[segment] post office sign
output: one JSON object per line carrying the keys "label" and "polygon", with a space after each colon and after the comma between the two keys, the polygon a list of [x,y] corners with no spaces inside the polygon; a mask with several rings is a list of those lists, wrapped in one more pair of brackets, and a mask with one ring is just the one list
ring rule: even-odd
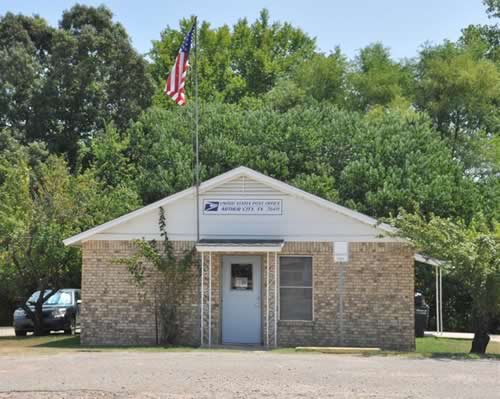
{"label": "post office sign", "polygon": [[282,199],[205,199],[203,202],[203,213],[206,215],[282,215]]}

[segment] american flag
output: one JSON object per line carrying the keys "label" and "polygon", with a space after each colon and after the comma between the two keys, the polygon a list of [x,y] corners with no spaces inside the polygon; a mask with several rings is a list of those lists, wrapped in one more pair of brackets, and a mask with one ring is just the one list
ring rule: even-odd
{"label": "american flag", "polygon": [[191,48],[192,38],[195,27],[194,24],[186,36],[180,48],[174,64],[165,84],[164,94],[170,96],[178,105],[186,105],[185,90],[184,88],[185,84],[186,76],[189,64],[188,62],[189,54]]}

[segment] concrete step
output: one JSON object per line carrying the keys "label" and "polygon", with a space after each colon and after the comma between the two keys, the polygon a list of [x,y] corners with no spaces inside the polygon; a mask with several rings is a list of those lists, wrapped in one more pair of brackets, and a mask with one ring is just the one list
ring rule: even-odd
{"label": "concrete step", "polygon": [[373,347],[371,348],[361,347],[296,347],[296,352],[315,352],[337,354],[360,354],[373,353],[380,352],[382,349]]}

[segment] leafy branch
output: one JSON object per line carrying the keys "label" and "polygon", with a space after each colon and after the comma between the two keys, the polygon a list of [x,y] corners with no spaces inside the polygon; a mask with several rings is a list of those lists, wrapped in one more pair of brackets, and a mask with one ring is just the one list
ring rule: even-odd
{"label": "leafy branch", "polygon": [[[198,266],[195,247],[185,251],[181,256],[176,256],[173,244],[169,239],[166,228],[167,224],[164,209],[159,207],[159,227],[162,241],[152,240],[133,240],[137,250],[132,257],[116,259],[116,263],[125,264],[138,287],[152,289],[154,298],[153,305],[156,321],[157,343],[174,344],[178,336],[179,313],[178,308],[185,301],[188,288],[192,285]],[[147,270],[152,268],[155,274],[151,280],[147,276]]]}

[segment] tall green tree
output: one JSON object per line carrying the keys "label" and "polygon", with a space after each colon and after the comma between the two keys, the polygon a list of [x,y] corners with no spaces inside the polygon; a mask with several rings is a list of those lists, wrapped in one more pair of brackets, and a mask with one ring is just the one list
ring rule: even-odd
{"label": "tall green tree", "polygon": [[[498,187],[492,184],[487,186],[463,174],[462,165],[453,158],[428,117],[423,114],[390,109],[373,112],[365,116],[355,112],[346,112],[326,103],[320,104],[299,105],[283,110],[268,104],[252,109],[236,105],[204,103],[200,126],[202,178],[206,179],[243,164],[331,200],[335,200],[376,217],[395,215],[400,207],[412,211],[419,208],[426,214],[433,213],[443,216],[459,216],[470,221],[478,211],[483,211],[492,219],[499,209],[495,198]],[[192,110],[189,105],[181,109],[166,110],[154,108],[144,114],[125,134],[126,140],[120,143],[97,140],[94,149],[98,176],[110,184],[128,180],[138,191],[144,203],[148,203],[192,185]]]}
{"label": "tall green tree", "polygon": [[29,17],[8,13],[0,18],[0,127],[16,128],[22,135],[23,143],[40,140],[46,143],[51,151],[66,154],[72,166],[75,167],[80,140],[89,140],[96,131],[104,126],[106,121],[113,121],[119,128],[125,128],[131,119],[136,118],[151,102],[152,84],[146,70],[146,62],[133,48],[126,32],[120,24],[113,21],[111,11],[103,6],[95,8],[82,5],[76,5],[64,13],[57,29],[52,27],[39,17]]}
{"label": "tall green tree", "polygon": [[500,1],[498,0],[483,0],[483,2],[487,8],[487,12],[490,17],[493,18],[493,17],[500,18]]}
{"label": "tall green tree", "polygon": [[353,109],[362,111],[366,111],[371,107],[378,105],[386,106],[402,98],[409,96],[411,92],[412,82],[411,70],[396,62],[391,59],[389,49],[385,47],[380,43],[375,43],[360,50],[359,55],[355,58],[351,71],[348,76],[348,83],[350,91],[350,102]]}
{"label": "tall green tree", "polygon": [[[54,293],[66,284],[79,285],[80,255],[76,249],[65,247],[62,240],[78,232],[122,214],[138,205],[137,196],[127,188],[121,187],[110,190],[95,180],[92,170],[75,177],[70,174],[66,163],[62,158],[52,155],[30,167],[28,156],[24,148],[19,148],[15,162],[11,162],[7,157],[0,157],[0,279],[9,281],[10,289],[21,299],[21,305],[34,324],[35,335],[43,334],[42,304]],[[45,295],[40,295],[35,303],[28,304],[27,299],[36,289]]]}
{"label": "tall green tree", "polygon": [[[199,32],[199,66],[200,98],[207,101],[237,102],[245,96],[255,97],[268,92],[280,78],[289,76],[296,65],[314,55],[315,41],[301,30],[288,23],[270,22],[269,12],[264,9],[256,21],[250,24],[246,18],[240,20],[231,28],[226,25],[213,29],[208,22],[202,22]],[[193,19],[185,19],[180,22],[180,29],[168,27],[161,33],[161,39],[153,42],[153,48],[149,54],[152,60],[151,71],[157,83],[156,103],[171,106],[171,101],[165,101],[161,94],[165,80],[185,35],[193,23]],[[188,91],[192,93],[192,81],[187,80]]]}
{"label": "tall green tree", "polygon": [[448,273],[457,277],[463,282],[463,288],[472,300],[472,325],[474,336],[470,352],[484,354],[490,339],[489,334],[492,321],[500,315],[500,246],[498,232],[492,231],[477,219],[467,227],[463,222],[432,216],[427,220],[416,214],[410,214],[404,211],[393,221],[399,228],[401,233],[412,241],[418,249],[428,255],[444,260]]}
{"label": "tall green tree", "polygon": [[440,131],[442,138],[446,140],[454,156],[462,160],[466,169],[477,168],[481,160],[474,148],[488,146],[490,139],[498,135],[500,131],[500,116],[498,112],[498,107],[500,103],[500,69],[491,61],[484,58],[478,58],[474,52],[450,42],[446,42],[442,45],[425,48],[421,53],[417,68],[416,106],[430,115],[436,128]]}
{"label": "tall green tree", "polygon": [[303,62],[298,64],[293,76],[293,80],[299,88],[301,88],[306,94],[318,101],[329,101],[341,106],[345,105],[346,89],[346,77],[348,65],[346,57],[342,53],[340,48],[336,48],[334,52],[328,55],[318,54]]}

